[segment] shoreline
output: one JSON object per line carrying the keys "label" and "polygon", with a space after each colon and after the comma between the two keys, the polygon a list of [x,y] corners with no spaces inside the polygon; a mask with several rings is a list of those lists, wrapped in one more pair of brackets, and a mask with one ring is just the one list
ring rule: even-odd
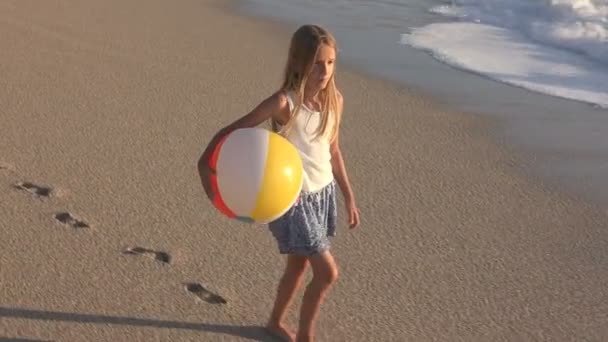
{"label": "shoreline", "polygon": [[[196,173],[196,162],[204,145],[220,127],[245,113],[278,87],[291,29],[269,21],[237,15],[222,1],[150,1],[145,5],[129,0],[41,3],[13,0],[0,15],[0,26],[6,33],[0,65],[7,65],[0,97],[12,99],[0,114],[0,204],[2,302],[0,326],[1,337],[69,341],[197,340],[214,341],[268,341],[264,329],[284,263],[267,228],[226,219],[206,200]],[[347,104],[341,138],[342,148],[362,216],[362,226],[349,232],[340,211],[338,235],[331,241],[341,277],[322,308],[318,331],[319,341],[554,340],[606,340],[608,236],[605,229],[606,215],[599,208],[544,187],[516,171],[523,159],[492,140],[491,131],[502,124],[500,120],[451,110],[402,86],[343,67],[338,79]],[[186,289],[193,282],[227,300],[227,304],[213,304]],[[23,180],[52,188],[49,198],[13,186]],[[67,212],[90,227],[78,228],[57,220],[56,212]],[[124,253],[136,246],[169,255],[168,262],[156,260],[154,253],[134,254]],[[300,291],[287,322],[296,325]]]}
{"label": "shoreline", "polygon": [[[412,78],[412,72],[401,73],[388,67],[373,66],[352,56],[343,57],[342,65],[366,77],[381,80],[398,87],[404,87],[408,92],[427,99],[446,111],[463,113],[486,118],[500,128],[491,131],[493,143],[503,145],[526,160],[526,166],[521,170],[537,182],[544,183],[556,190],[583,201],[608,209],[608,178],[596,169],[608,167],[608,155],[600,153],[608,149],[608,143],[602,138],[599,126],[608,129],[608,108],[600,108],[583,101],[571,100],[532,91],[495,80],[489,77],[438,61],[426,52],[409,46],[399,46],[415,52],[404,55],[416,60],[420,65],[420,55],[431,60],[424,63],[424,72],[429,72],[431,78],[439,77],[455,86],[456,82],[472,88],[466,96],[475,99],[475,91],[482,92],[486,98],[480,101],[466,100],[456,97],[459,93],[434,86],[414,75],[414,81],[406,79],[408,75]],[[280,28],[294,29],[294,19],[269,14],[265,15],[248,1],[233,1],[230,7],[237,14],[270,22]],[[385,62],[397,63],[395,58],[387,58]],[[398,55],[398,48],[386,52]],[[592,154],[603,159],[586,158]],[[572,113],[578,113],[576,118],[572,117]],[[556,150],[555,146],[560,146],[562,150]],[[560,136],[569,141],[564,143]],[[492,96],[497,99],[488,100]],[[375,59],[370,55],[368,59]],[[405,68],[413,66],[409,64]]]}

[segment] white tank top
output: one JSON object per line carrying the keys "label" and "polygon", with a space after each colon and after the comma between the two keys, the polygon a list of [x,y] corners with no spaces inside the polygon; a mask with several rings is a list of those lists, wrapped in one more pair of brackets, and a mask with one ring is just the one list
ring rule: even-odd
{"label": "white tank top", "polygon": [[[299,150],[303,165],[303,180],[302,191],[307,192],[316,192],[332,182],[334,178],[331,163],[330,142],[328,137],[324,136],[316,137],[316,132],[321,120],[321,113],[310,109],[303,104],[299,108],[299,113],[293,113],[295,104],[291,93],[287,93],[287,98],[294,122],[289,132],[281,134],[294,145]],[[331,119],[328,125],[329,132],[333,128]]]}

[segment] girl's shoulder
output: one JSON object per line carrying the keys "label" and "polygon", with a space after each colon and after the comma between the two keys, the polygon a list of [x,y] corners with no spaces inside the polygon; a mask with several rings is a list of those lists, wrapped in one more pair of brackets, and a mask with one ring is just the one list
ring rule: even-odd
{"label": "girl's shoulder", "polygon": [[285,90],[277,90],[277,91],[270,95],[268,99],[280,106],[288,105],[289,95]]}
{"label": "girl's shoulder", "polygon": [[289,110],[290,100],[289,96],[286,92],[282,90],[278,90],[266,98],[263,102],[268,103],[274,112],[282,112],[286,110]]}
{"label": "girl's shoulder", "polygon": [[274,111],[272,116],[274,121],[280,124],[287,122],[291,116],[291,112],[293,105],[291,98],[289,93],[283,90],[278,90],[271,96],[272,100],[276,105],[275,106],[276,110]]}

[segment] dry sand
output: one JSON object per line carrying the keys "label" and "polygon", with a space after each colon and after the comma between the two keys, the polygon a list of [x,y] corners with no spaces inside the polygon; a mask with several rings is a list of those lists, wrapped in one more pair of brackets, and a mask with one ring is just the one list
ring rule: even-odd
{"label": "dry sand", "polygon": [[[278,86],[290,34],[295,29],[233,15],[221,1],[47,0],[3,0],[0,4],[0,275],[0,339],[20,338],[35,341],[272,341],[259,327],[266,322],[283,262],[266,227],[241,224],[221,217],[205,199],[194,166],[203,146],[215,131],[252,108]],[[604,341],[608,339],[608,234],[605,211],[553,192],[518,172],[524,162],[487,138],[494,124],[473,116],[449,112],[407,89],[342,69],[338,78],[347,102],[341,142],[364,221],[358,231],[348,232],[343,221],[333,246],[342,276],[323,307],[318,335],[320,341]],[[191,281],[226,299],[228,304],[208,303],[183,289]],[[154,259],[153,253],[125,254],[131,246],[167,253],[168,263]],[[34,195],[36,186],[51,188],[49,197]]]}

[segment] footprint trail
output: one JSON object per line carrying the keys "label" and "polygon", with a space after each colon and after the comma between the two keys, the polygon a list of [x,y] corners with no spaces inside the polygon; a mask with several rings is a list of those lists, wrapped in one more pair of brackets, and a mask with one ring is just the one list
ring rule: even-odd
{"label": "footprint trail", "polygon": [[224,298],[218,295],[213,293],[206,289],[201,285],[197,283],[186,283],[185,286],[186,291],[193,294],[199,299],[212,304],[225,304],[228,302]]}
{"label": "footprint trail", "polygon": [[137,247],[131,247],[124,251],[123,254],[138,255],[142,255],[149,256],[153,257],[156,261],[158,261],[169,264],[171,260],[171,256],[166,252],[158,251],[136,246]]}
{"label": "footprint trail", "polygon": [[15,172],[15,168],[13,165],[0,161],[0,171],[13,172]]}
{"label": "footprint trail", "polygon": [[50,187],[39,185],[29,182],[17,182],[13,187],[20,190],[26,191],[39,198],[46,198],[50,197],[53,191]]}
{"label": "footprint trail", "polygon": [[54,215],[55,219],[63,224],[71,226],[71,227],[76,229],[81,228],[90,228],[90,225],[83,221],[78,218],[75,217],[71,214],[67,212],[61,212]]}

